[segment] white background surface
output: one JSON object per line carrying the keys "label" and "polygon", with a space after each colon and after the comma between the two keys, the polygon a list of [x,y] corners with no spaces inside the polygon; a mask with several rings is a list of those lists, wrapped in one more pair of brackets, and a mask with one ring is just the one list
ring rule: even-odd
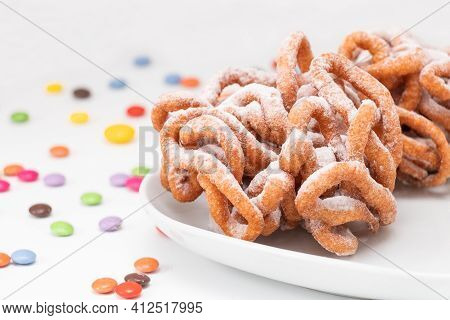
{"label": "white background surface", "polygon": [[[106,86],[111,77],[0,3],[0,166],[18,161],[28,168],[35,168],[43,175],[52,172],[61,172],[67,176],[67,186],[51,189],[44,186],[42,180],[31,184],[19,183],[13,179],[10,193],[0,194],[0,251],[9,253],[21,248],[33,249],[38,255],[37,263],[28,267],[10,266],[0,270],[0,299],[9,294],[38,275],[99,234],[97,223],[103,217],[109,215],[126,216],[141,205],[137,194],[109,186],[108,177],[115,172],[127,172],[138,163],[138,143],[122,146],[113,146],[104,141],[103,130],[110,123],[123,122],[138,126],[149,125],[149,117],[134,121],[125,116],[125,108],[132,103],[141,103],[150,108],[150,102],[129,89],[113,91]],[[269,66],[281,41],[292,30],[303,30],[310,39],[314,53],[335,50],[346,33],[359,29],[408,28],[442,5],[445,1],[429,1],[404,4],[392,1],[306,1],[286,1],[282,3],[265,1],[167,1],[161,2],[151,1],[4,1],[10,6],[111,74],[126,79],[131,87],[150,100],[171,89],[162,83],[164,75],[172,71],[187,75],[195,75],[204,80],[226,66]],[[116,295],[96,296],[90,289],[91,282],[98,277],[110,276],[118,280],[133,271],[133,262],[141,256],[154,256],[160,260],[160,271],[151,276],[152,282],[149,288],[143,291],[143,297],[150,299],[213,299],[217,298],[300,299],[339,298],[330,295],[272,281],[216,264],[186,251],[155,231],[150,217],[142,210],[128,218],[119,232],[104,235],[87,245],[16,293],[11,298],[115,299]],[[449,10],[448,6],[414,28],[414,32],[432,45],[448,45]],[[67,220],[75,226],[75,234],[67,238],[55,238],[50,234],[49,225],[55,220]],[[46,219],[32,219],[28,213],[28,207],[37,202],[48,202],[53,208],[53,215]],[[78,197],[85,191],[99,191],[104,197],[103,205],[96,207],[82,207]],[[68,159],[51,159],[47,149],[54,144],[67,144],[73,153]],[[68,120],[69,113],[78,110],[87,111],[91,117],[90,123],[75,127]],[[31,116],[30,122],[23,125],[10,124],[9,115],[15,110],[26,110]],[[57,96],[47,96],[42,88],[50,81],[59,81],[65,86],[64,92]],[[93,92],[92,99],[75,101],[71,95],[71,89],[84,85]],[[132,59],[138,54],[149,54],[154,63],[147,68],[139,69],[133,66]]]}

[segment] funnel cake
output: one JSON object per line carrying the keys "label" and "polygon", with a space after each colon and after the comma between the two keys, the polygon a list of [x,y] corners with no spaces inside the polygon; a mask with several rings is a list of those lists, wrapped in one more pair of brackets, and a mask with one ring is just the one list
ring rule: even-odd
{"label": "funnel cake", "polygon": [[[152,111],[153,126],[159,131],[162,156],[161,183],[179,202],[193,201],[203,194],[208,204],[210,218],[217,231],[231,237],[251,241],[263,236],[295,229],[302,225],[325,250],[340,256],[352,255],[357,251],[359,240],[351,231],[352,222],[363,223],[374,233],[395,221],[397,209],[393,193],[396,179],[420,187],[436,186],[445,183],[450,174],[450,149],[443,130],[448,129],[448,59],[432,59],[430,51],[411,38],[403,36],[395,38],[357,31],[346,37],[337,54],[327,53],[313,57],[309,39],[301,32],[293,32],[283,43],[276,59],[276,73],[254,68],[229,68],[216,75],[199,94],[188,92],[173,92],[161,96]],[[370,52],[370,59],[363,59],[363,51]]]}

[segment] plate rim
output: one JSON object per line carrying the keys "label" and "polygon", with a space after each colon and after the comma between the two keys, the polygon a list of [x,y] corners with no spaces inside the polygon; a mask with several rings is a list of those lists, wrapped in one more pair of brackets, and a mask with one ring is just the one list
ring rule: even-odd
{"label": "plate rim", "polygon": [[157,176],[159,181],[159,172],[153,172],[146,175],[143,180],[139,192],[140,196],[144,201],[148,202],[146,209],[152,208],[153,214],[156,214],[158,219],[164,220],[168,223],[177,225],[180,228],[189,233],[196,233],[203,237],[212,237],[219,241],[233,243],[234,245],[243,246],[255,250],[264,251],[268,253],[275,251],[285,257],[293,258],[298,260],[321,264],[325,264],[342,268],[357,270],[365,269],[365,272],[382,274],[396,277],[401,276],[407,276],[408,273],[421,278],[437,278],[450,281],[450,273],[415,272],[417,271],[406,272],[399,268],[383,266],[377,266],[357,261],[342,260],[340,257],[328,257],[320,256],[309,253],[301,252],[280,248],[274,247],[264,244],[234,238],[215,232],[186,224],[169,217],[155,207],[149,200],[146,194],[148,184],[151,179]]}

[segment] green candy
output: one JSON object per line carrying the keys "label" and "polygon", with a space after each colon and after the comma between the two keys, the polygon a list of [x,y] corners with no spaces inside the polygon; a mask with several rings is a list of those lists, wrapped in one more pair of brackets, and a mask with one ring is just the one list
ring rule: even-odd
{"label": "green candy", "polygon": [[62,237],[69,236],[73,234],[74,230],[73,226],[69,223],[62,221],[57,221],[53,223],[52,223],[50,227],[52,233],[56,236]]}
{"label": "green candy", "polygon": [[23,112],[16,112],[11,115],[11,120],[16,123],[23,123],[28,121],[29,119],[29,115],[27,113]]}
{"label": "green candy", "polygon": [[102,197],[99,193],[93,192],[90,192],[82,194],[81,199],[81,201],[84,205],[91,206],[99,205],[102,201]]}
{"label": "green candy", "polygon": [[149,173],[150,173],[151,169],[147,167],[143,166],[139,166],[132,169],[132,175],[135,176],[140,176],[142,177]]}

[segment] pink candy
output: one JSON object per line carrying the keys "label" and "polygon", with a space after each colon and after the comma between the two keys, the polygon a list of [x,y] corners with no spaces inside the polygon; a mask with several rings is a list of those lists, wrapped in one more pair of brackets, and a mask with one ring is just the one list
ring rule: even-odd
{"label": "pink candy", "polygon": [[24,182],[32,182],[37,180],[39,175],[37,171],[31,170],[22,170],[22,171],[18,173],[18,179]]}
{"label": "pink candy", "polygon": [[128,178],[125,184],[125,186],[129,189],[133,191],[138,192],[142,181],[143,179],[143,177],[135,176]]}
{"label": "pink candy", "polygon": [[3,192],[5,192],[9,190],[10,186],[9,182],[0,179],[0,193]]}

